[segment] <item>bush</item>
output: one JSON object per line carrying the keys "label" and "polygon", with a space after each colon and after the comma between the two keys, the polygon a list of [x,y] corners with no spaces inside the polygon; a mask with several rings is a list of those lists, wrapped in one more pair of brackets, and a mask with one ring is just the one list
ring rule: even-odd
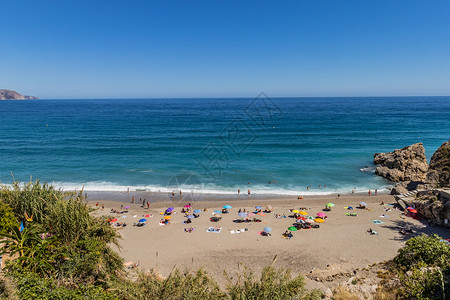
{"label": "bush", "polygon": [[0,199],[0,234],[5,234],[10,233],[13,227],[18,227],[19,223],[14,215],[14,213],[12,209],[6,204],[2,201]]}
{"label": "bush", "polygon": [[117,299],[117,296],[109,293],[98,287],[91,285],[82,285],[74,289],[69,289],[63,286],[58,285],[54,280],[41,278],[33,273],[21,273],[10,274],[15,280],[17,287],[17,293],[20,299],[47,299],[51,300],[64,299],[70,300],[71,299],[97,299],[102,300]]}
{"label": "bush", "polygon": [[394,261],[396,265],[407,270],[411,269],[416,264],[422,263],[426,266],[435,266],[445,268],[450,264],[450,246],[445,243],[439,236],[435,235],[432,236],[423,235],[412,238],[407,241],[405,247],[399,249],[398,254],[395,258]]}
{"label": "bush", "polygon": [[290,270],[277,270],[272,267],[264,267],[260,280],[256,280],[252,272],[247,269],[244,272],[243,276],[239,275],[237,281],[233,282],[231,278],[226,275],[229,282],[226,289],[230,298],[242,300],[247,299],[288,299],[292,298],[301,299],[321,299],[322,293],[316,290],[307,293],[303,276],[299,275],[293,279]]}
{"label": "bush", "polygon": [[423,300],[441,299],[445,299],[444,295],[445,293],[445,284],[442,271],[438,267],[434,268],[427,268],[418,266],[413,268],[409,272],[400,274],[400,278],[403,286],[400,291],[401,298]]}

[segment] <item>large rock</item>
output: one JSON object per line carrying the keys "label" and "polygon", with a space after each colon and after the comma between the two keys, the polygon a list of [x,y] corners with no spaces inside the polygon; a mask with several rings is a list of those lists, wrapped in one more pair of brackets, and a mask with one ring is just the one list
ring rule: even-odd
{"label": "large rock", "polygon": [[441,187],[450,186],[450,141],[446,141],[448,142],[443,143],[439,149],[435,152],[431,158],[429,166],[429,170],[426,177],[427,181]]}
{"label": "large rock", "polygon": [[435,190],[429,190],[417,193],[415,198],[409,202],[410,205],[414,205],[420,215],[424,216],[427,219],[438,225],[450,228],[450,190],[437,189]]}
{"label": "large rock", "polygon": [[25,96],[15,91],[3,89],[0,89],[0,100],[23,100],[38,99],[37,97],[31,96]]}
{"label": "large rock", "polygon": [[423,181],[425,178],[428,170],[428,166],[425,154],[425,150],[422,143],[417,143],[410,146],[405,147],[401,149],[397,149],[392,152],[384,153],[378,153],[374,154],[374,163],[381,165],[376,168],[375,174],[387,178],[387,179],[395,182],[404,181]]}

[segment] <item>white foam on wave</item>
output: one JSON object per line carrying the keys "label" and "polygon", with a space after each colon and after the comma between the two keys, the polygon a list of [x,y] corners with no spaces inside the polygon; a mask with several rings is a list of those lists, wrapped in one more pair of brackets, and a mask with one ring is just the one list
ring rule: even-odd
{"label": "white foam on wave", "polygon": [[[150,185],[140,185],[132,186],[120,185],[112,182],[102,181],[95,181],[91,182],[80,183],[62,182],[53,182],[53,185],[66,191],[74,190],[79,191],[82,189],[87,192],[151,192],[170,193],[174,191],[178,192],[180,189],[185,192],[191,191],[196,193],[226,195],[233,195],[237,194],[237,189],[240,188],[241,195],[246,195],[248,190],[251,189],[251,194],[262,195],[284,195],[288,196],[311,195],[327,195],[348,194],[352,193],[353,187],[347,186],[343,186],[335,188],[311,188],[308,192],[303,185],[297,189],[292,187],[286,188],[272,186],[270,187],[262,185],[245,185],[242,187],[225,187],[211,184],[190,186],[188,185],[182,185],[178,188]],[[380,193],[389,190],[385,187],[375,186],[360,186],[353,191],[356,193],[366,192],[370,189],[372,190],[377,189]]]}

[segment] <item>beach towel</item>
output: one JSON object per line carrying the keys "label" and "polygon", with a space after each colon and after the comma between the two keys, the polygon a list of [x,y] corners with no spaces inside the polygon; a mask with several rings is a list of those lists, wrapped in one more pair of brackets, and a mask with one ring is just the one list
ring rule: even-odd
{"label": "beach towel", "polygon": [[235,234],[235,231],[233,230],[230,231],[231,234]]}
{"label": "beach towel", "polygon": [[377,224],[383,224],[385,223],[379,220],[373,220],[372,223]]}
{"label": "beach towel", "polygon": [[138,215],[133,215],[133,218],[136,218],[137,216]]}
{"label": "beach towel", "polygon": [[213,227],[209,227],[206,232],[215,233],[220,233],[222,229],[223,228],[218,228],[218,230],[217,230]]}

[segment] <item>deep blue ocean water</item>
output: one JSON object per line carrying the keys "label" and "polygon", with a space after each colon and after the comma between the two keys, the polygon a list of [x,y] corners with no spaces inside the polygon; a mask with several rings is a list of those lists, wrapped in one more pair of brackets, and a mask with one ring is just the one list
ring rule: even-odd
{"label": "deep blue ocean water", "polygon": [[[129,190],[170,191],[179,187],[183,189],[200,188],[205,192],[235,193],[239,187],[244,194],[249,187],[253,193],[311,194],[348,193],[356,186],[359,192],[377,188],[381,190],[391,183],[373,174],[373,153],[390,151],[423,141],[428,159],[441,144],[450,139],[450,97],[298,98],[267,98],[262,95],[258,98],[210,99],[143,99],[73,100],[0,101],[0,182],[12,183],[11,171],[17,181],[27,181],[31,178],[54,183],[67,189],[80,188],[101,191]],[[369,171],[360,171],[367,166]],[[310,192],[305,188],[311,185]]]}

